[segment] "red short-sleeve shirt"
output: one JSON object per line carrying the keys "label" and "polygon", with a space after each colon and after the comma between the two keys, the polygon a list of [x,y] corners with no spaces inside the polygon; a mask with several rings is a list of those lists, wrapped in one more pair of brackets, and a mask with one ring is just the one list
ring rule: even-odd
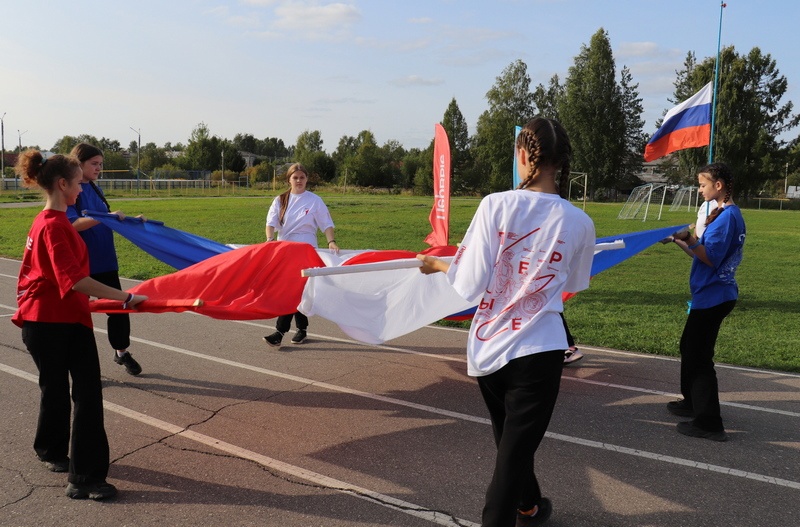
{"label": "red short-sleeve shirt", "polygon": [[91,328],[92,322],[88,295],[72,290],[75,284],[89,275],[89,263],[86,245],[68,220],[65,212],[49,209],[38,214],[33,223],[29,232],[17,285],[17,301],[19,308],[12,318],[12,322],[21,327],[23,321],[61,323],[79,323]]}

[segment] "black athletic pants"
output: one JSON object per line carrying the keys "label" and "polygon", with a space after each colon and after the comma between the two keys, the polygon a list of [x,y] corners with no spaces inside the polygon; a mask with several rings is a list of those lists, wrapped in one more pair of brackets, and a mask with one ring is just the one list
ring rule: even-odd
{"label": "black athletic pants", "polygon": [[718,383],[713,360],[716,342],[722,321],[734,308],[736,301],[732,300],[707,309],[690,309],[680,342],[681,362],[681,392],[685,401],[692,405],[694,416],[694,424],[701,429],[709,431],[720,431],[724,429],[721,417],[719,399]]}
{"label": "black athletic pants", "polygon": [[487,376],[478,377],[478,383],[491,417],[497,450],[496,464],[491,482],[487,490],[482,519],[482,527],[511,527],[515,526],[517,509],[528,510],[537,505],[542,496],[534,471],[534,455],[548,427],[558,395],[565,350],[555,350],[522,357],[513,360],[499,370]]}
{"label": "black athletic pants", "polygon": [[[107,334],[109,342],[114,350],[127,350],[130,345],[130,316],[126,313],[116,314],[108,314],[107,327]],[[90,277],[104,284],[117,289],[122,290],[121,283],[118,275],[118,271],[110,271],[102,273],[91,274]]]}
{"label": "black athletic pants", "polygon": [[[38,422],[33,446],[40,459],[47,461],[60,461],[70,457],[69,481],[73,483],[99,483],[105,481],[109,465],[109,447],[104,425],[101,375],[97,349],[92,329],[81,324],[40,323],[25,321],[22,330],[22,338],[39,371],[39,383],[41,394]],[[74,405],[70,440],[71,401],[70,397],[70,376],[72,380],[71,398]]]}
{"label": "black athletic pants", "polygon": [[293,317],[294,317],[297,329],[307,329],[309,321],[307,316],[299,312],[293,314],[278,316],[276,324],[276,329],[282,333],[287,333],[291,328],[291,322]]}

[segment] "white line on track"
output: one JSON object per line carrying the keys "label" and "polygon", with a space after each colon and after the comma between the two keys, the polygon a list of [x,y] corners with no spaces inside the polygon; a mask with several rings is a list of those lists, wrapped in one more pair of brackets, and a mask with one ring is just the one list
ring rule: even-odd
{"label": "white line on track", "polygon": [[[222,364],[325,389],[357,396],[462,420],[483,424],[491,424],[488,419],[397,399],[270,370],[196,352],[131,336],[131,340],[147,345]],[[547,432],[547,437],[580,445],[665,462],[759,481],[800,490],[800,482],[694,461],[565,435]],[[593,381],[566,376],[565,379],[618,389],[668,396],[675,396],[675,394],[636,387]],[[720,402],[725,405],[796,417],[800,417],[799,413],[776,410],[762,407],[734,403]],[[376,348],[428,356],[444,360],[465,360],[446,355],[426,354],[400,348],[385,346],[371,346]],[[314,335],[329,340],[360,345],[365,345],[358,341]],[[734,367],[739,370],[754,371],[779,375],[794,376],[785,373]],[[615,352],[621,354],[663,360],[668,358],[623,352]],[[250,325],[267,327],[261,323],[246,322]],[[94,328],[97,333],[107,333],[104,329]],[[610,351],[596,347],[597,351],[608,352]],[[0,307],[14,308],[0,304]],[[0,363],[0,370],[5,366]]]}
{"label": "white line on track", "polygon": [[[339,480],[293,465],[263,455],[220,440],[150,416],[108,401],[104,401],[105,409],[166,432],[170,434],[194,441],[242,459],[249,460],[273,470],[281,472],[322,487],[344,493],[439,525],[461,527],[479,527],[479,524],[451,516],[445,513],[424,508],[418,505]],[[0,370],[37,384],[38,380],[35,375],[0,363]]]}
{"label": "white line on track", "polygon": [[[301,377],[216,357],[136,337],[131,337],[132,341],[198,358],[300,383],[304,385],[313,386],[396,405],[470,422],[492,425],[489,419],[411,402]],[[723,467],[686,459],[600,442],[555,433],[547,432],[546,436],[550,438],[590,447],[678,465],[736,476],[800,490],[800,482],[793,481],[727,467]],[[96,332],[107,333],[103,329],[94,328]],[[649,393],[662,393],[651,390]],[[788,413],[799,417],[800,414]],[[607,384],[612,387],[619,387],[616,385]]]}

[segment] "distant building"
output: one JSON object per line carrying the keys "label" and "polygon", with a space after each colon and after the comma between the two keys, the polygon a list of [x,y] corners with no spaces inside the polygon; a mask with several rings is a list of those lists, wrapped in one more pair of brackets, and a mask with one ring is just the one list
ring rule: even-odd
{"label": "distant building", "polygon": [[638,176],[644,184],[654,183],[656,184],[663,183],[667,183],[667,179],[665,173],[665,169],[675,168],[679,165],[674,156],[670,155],[664,158],[660,158],[656,160],[648,162],[644,162],[642,165],[642,171]]}

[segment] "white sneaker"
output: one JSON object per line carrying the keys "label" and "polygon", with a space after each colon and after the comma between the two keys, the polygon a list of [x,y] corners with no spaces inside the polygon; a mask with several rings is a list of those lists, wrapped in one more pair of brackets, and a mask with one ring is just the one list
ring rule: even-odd
{"label": "white sneaker", "polygon": [[570,364],[582,359],[584,355],[576,348],[574,349],[569,349],[565,351],[564,360],[564,364]]}

